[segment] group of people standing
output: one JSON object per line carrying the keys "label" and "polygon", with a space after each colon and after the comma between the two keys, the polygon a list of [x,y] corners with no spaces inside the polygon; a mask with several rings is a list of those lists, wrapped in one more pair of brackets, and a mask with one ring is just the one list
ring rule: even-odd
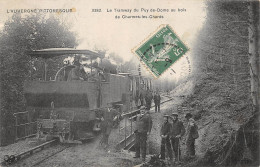
{"label": "group of people standing", "polygon": [[[140,100],[140,105],[138,106],[145,106],[146,108],[146,109],[150,110],[152,104],[152,100],[154,100],[155,108],[155,112],[160,112],[160,106],[161,98],[159,93],[157,90],[154,94],[153,92],[148,86],[146,91],[142,90],[141,92],[138,100]],[[144,105],[144,101],[145,99],[145,103]]]}
{"label": "group of people standing", "polygon": [[[160,132],[161,142],[160,159],[166,159],[166,149],[169,158],[172,162],[174,157],[176,162],[180,162],[181,156],[181,148],[180,146],[182,137],[186,134],[186,149],[187,157],[191,158],[195,157],[195,141],[199,136],[198,132],[198,128],[195,122],[191,113],[187,113],[185,117],[187,122],[187,128],[185,129],[183,122],[179,120],[179,114],[175,112],[170,115],[163,115],[163,121]],[[136,117],[136,128],[134,132],[135,134],[135,153],[136,153],[134,158],[142,158],[143,161],[145,161],[147,150],[147,138],[151,131],[153,123],[152,118],[150,114],[150,110],[149,106],[152,103],[146,102],[147,107],[143,110],[140,110],[140,114]],[[108,146],[108,138],[112,129],[114,122],[118,113],[116,105],[111,105],[101,118],[102,138],[100,144],[106,147]],[[155,105],[155,112],[160,112],[160,105],[157,104],[160,103],[160,96],[157,92],[155,95],[152,95],[152,99],[154,99]],[[146,97],[150,100],[150,94]]]}
{"label": "group of people standing", "polygon": [[[175,162],[180,162],[181,156],[181,148],[180,146],[182,137],[186,134],[186,140],[187,158],[195,158],[195,141],[198,137],[198,128],[193,118],[192,119],[192,114],[188,113],[185,117],[187,121],[187,126],[186,131],[183,122],[178,119],[178,113],[175,112],[170,115],[163,115],[164,121],[160,131],[161,143],[160,158],[165,160],[166,156],[166,151],[167,149],[168,156],[171,161],[173,161],[173,157],[175,157]],[[135,134],[136,138],[135,143],[135,154],[134,158],[142,158],[143,161],[145,161],[147,150],[146,152],[147,142],[147,138],[151,131],[153,122],[150,112],[147,108],[143,111],[141,111],[141,114],[137,117]]]}
{"label": "group of people standing", "polygon": [[181,158],[181,155],[180,142],[185,133],[187,133],[186,144],[187,152],[187,157],[192,159],[195,155],[195,139],[199,137],[198,134],[198,128],[193,118],[192,119],[192,114],[188,113],[185,117],[188,123],[186,131],[183,123],[178,118],[178,113],[172,113],[170,117],[170,115],[164,115],[164,121],[162,125],[160,134],[162,139],[161,140],[161,159],[165,159],[166,158],[165,153],[167,148],[168,157],[169,155],[170,160],[173,160],[173,152],[175,157],[175,161],[179,162]]}

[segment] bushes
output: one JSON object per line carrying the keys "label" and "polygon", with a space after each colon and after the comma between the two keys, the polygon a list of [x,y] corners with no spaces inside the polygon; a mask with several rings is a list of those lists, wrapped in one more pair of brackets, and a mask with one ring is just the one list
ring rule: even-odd
{"label": "bushes", "polygon": [[[73,47],[77,46],[77,41],[74,33],[70,31],[67,25],[62,24],[59,20],[52,16],[47,18],[43,15],[35,14],[24,16],[20,14],[14,14],[5,24],[3,29],[0,33],[0,73],[1,83],[0,87],[1,93],[0,99],[1,103],[0,114],[0,118],[1,136],[6,138],[2,139],[0,145],[13,143],[13,137],[7,127],[13,127],[15,123],[13,113],[24,111],[26,110],[26,106],[23,91],[23,85],[24,81],[42,75],[43,71],[43,60],[37,59],[33,59],[26,54],[27,51],[38,49],[61,47]],[[56,71],[57,66],[49,66],[50,75]],[[59,59],[55,59],[56,63],[60,61]]]}

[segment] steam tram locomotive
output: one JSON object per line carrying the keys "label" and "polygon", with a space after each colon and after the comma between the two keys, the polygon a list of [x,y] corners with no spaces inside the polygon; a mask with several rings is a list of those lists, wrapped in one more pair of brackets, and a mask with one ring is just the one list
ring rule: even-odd
{"label": "steam tram locomotive", "polygon": [[113,74],[106,72],[105,68],[93,63],[98,59],[103,60],[104,56],[95,52],[87,50],[82,50],[66,48],[56,48],[50,49],[37,50],[29,52],[30,57],[43,58],[46,64],[47,60],[58,56],[67,55],[84,55],[85,59],[89,62],[88,66],[89,70],[89,76],[95,76],[86,80],[74,80],[68,81],[68,74],[76,65],[66,65],[59,70],[55,76],[55,80],[46,80],[47,76],[47,66],[45,63],[44,80],[34,80],[25,82],[24,88],[27,110],[37,117],[38,123],[37,131],[38,137],[48,136],[51,138],[59,138],[61,142],[72,142],[78,140],[90,139],[95,137],[97,132],[100,131],[100,118],[102,114],[110,104],[117,105],[121,113],[126,112],[137,107],[140,95],[146,88],[152,88],[151,79],[143,77],[137,74],[135,75],[128,73]]}

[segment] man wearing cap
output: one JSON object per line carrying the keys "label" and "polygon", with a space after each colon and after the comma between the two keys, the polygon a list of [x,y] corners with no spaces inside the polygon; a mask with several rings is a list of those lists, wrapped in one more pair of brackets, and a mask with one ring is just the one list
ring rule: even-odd
{"label": "man wearing cap", "polygon": [[192,117],[192,115],[193,114],[187,113],[185,117],[188,121],[187,134],[186,144],[187,150],[187,157],[190,158],[194,158],[195,156],[195,138],[196,140],[199,136],[198,132],[198,128],[196,124],[195,125],[195,121]]}
{"label": "man wearing cap", "polygon": [[171,142],[172,146],[175,156],[175,160],[180,161],[180,157],[181,153],[180,148],[180,140],[183,135],[184,135],[185,131],[185,129],[182,122],[178,120],[178,113],[172,113],[172,124],[171,135],[170,133],[171,137]]}
{"label": "man wearing cap", "polygon": [[167,149],[167,151],[170,159],[172,160],[173,158],[171,146],[170,139],[171,126],[172,127],[169,121],[168,122],[169,115],[164,114],[166,115],[163,116],[164,120],[163,124],[161,128],[160,135],[162,139],[161,140],[161,159],[165,159],[165,146]]}
{"label": "man wearing cap", "polygon": [[84,70],[84,66],[80,63],[82,62],[82,58],[80,57],[81,58],[77,58],[79,59],[74,61],[75,68],[71,69],[71,71],[69,72],[67,81],[78,80],[85,80],[86,78],[86,72]]}
{"label": "man wearing cap", "polygon": [[118,114],[115,108],[115,105],[113,104],[108,104],[108,107],[106,111],[105,110],[102,117],[101,118],[101,122],[102,138],[100,142],[101,145],[104,144],[106,149],[108,146],[108,139],[111,132],[113,126],[113,122],[117,114]]}
{"label": "man wearing cap", "polygon": [[147,91],[145,97],[146,107],[149,111],[150,110],[153,97],[152,91],[148,88],[150,87],[147,87]]}
{"label": "man wearing cap", "polygon": [[134,158],[140,158],[140,152],[142,156],[142,160],[145,161],[146,155],[146,150],[147,134],[151,132],[152,124],[152,119],[150,115],[148,110],[146,108],[143,112],[142,110],[141,113],[137,118],[136,124],[135,137],[136,135],[135,144],[135,149],[136,153]]}
{"label": "man wearing cap", "polygon": [[122,120],[121,111],[121,107],[124,105],[120,103],[121,104],[118,103],[119,104],[114,103],[116,104],[113,104],[113,108],[114,108],[116,112],[115,116],[113,120],[113,126],[114,128],[118,126],[120,122],[121,118]]}

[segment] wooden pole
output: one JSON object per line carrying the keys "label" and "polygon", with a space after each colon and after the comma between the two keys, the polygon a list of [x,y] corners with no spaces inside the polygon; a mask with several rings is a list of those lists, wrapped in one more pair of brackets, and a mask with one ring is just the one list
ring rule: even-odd
{"label": "wooden pole", "polygon": [[44,59],[44,81],[47,81],[47,61],[48,60]]}
{"label": "wooden pole", "polygon": [[126,146],[126,139],[127,135],[126,137],[126,133],[127,129],[126,131],[127,126],[126,128],[127,124],[127,118],[125,118],[125,148]]}
{"label": "wooden pole", "polygon": [[15,114],[15,132],[16,136],[15,137],[15,141],[17,141],[18,137],[18,128],[17,130],[18,126],[17,128],[18,124],[17,117]]}

